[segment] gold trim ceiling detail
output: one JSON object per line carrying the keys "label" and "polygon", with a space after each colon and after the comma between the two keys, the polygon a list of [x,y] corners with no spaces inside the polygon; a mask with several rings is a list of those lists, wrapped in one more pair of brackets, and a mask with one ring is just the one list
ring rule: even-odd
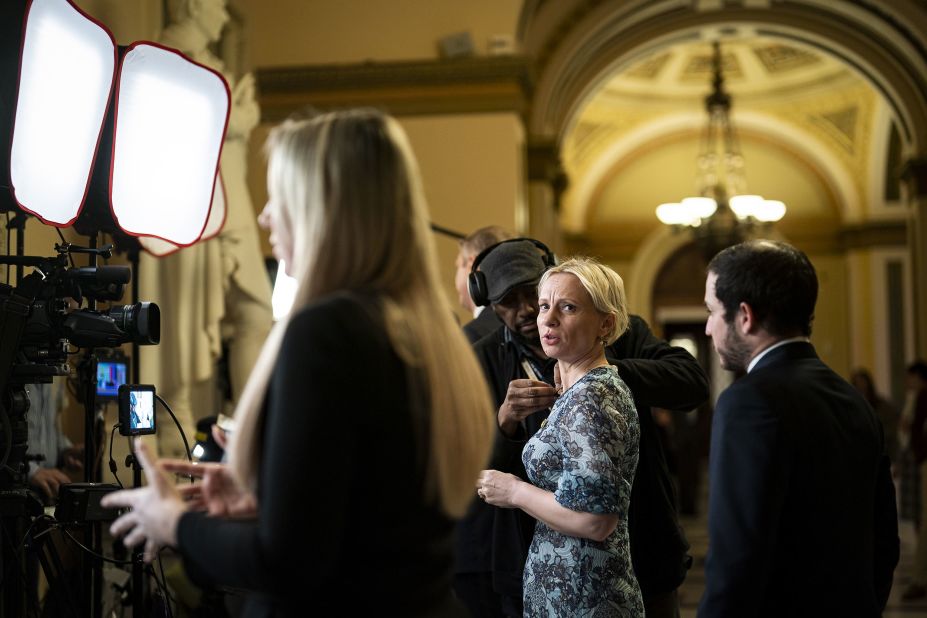
{"label": "gold trim ceiling detail", "polygon": [[769,74],[775,74],[819,64],[822,59],[818,56],[795,47],[781,44],[770,44],[754,48],[753,52],[764,66]]}
{"label": "gold trim ceiling detail", "polygon": [[[868,84],[832,60],[773,41],[759,39],[742,41],[728,61],[749,68],[749,73],[738,82],[745,95],[738,95],[733,116],[746,112],[752,116],[751,134],[762,135],[766,130],[773,141],[786,145],[778,138],[780,128],[791,128],[793,137],[805,134],[814,137],[844,170],[857,195],[868,196],[872,124],[878,102],[876,93]],[[588,102],[563,142],[563,162],[573,185],[578,187],[600,159],[619,142],[663,118],[698,104],[686,91],[679,89],[687,83],[680,77],[680,70],[689,60],[702,54],[704,43],[682,45],[654,55],[607,82],[603,89]],[[630,76],[643,67],[655,76],[647,89],[642,90],[633,82],[644,83],[643,75]],[[582,206],[570,202],[578,196],[570,192],[565,197],[564,206],[567,210]],[[678,122],[666,131],[679,134]],[[585,224],[595,226],[602,222],[588,219]],[[636,150],[624,149],[623,159]],[[864,198],[862,208],[867,211],[869,206]],[[587,195],[596,195],[598,191],[594,189]]]}

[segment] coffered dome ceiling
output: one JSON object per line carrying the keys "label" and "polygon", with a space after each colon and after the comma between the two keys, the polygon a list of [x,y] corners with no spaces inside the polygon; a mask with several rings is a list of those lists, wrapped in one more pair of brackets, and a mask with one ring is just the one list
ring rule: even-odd
{"label": "coffered dome ceiling", "polygon": [[[786,202],[789,211],[778,229],[787,236],[807,235],[811,229],[831,233],[842,223],[863,218],[869,207],[872,177],[883,175],[889,123],[887,110],[876,90],[838,60],[778,39],[753,36],[721,39],[725,88],[733,97],[732,118],[739,132],[749,191]],[[653,211],[659,203],[677,201],[695,190],[695,161],[706,118],[703,99],[711,89],[711,42],[707,40],[677,45],[639,57],[605,80],[578,110],[562,142],[562,160],[570,179],[570,188],[564,196],[561,213],[562,228],[587,247],[608,244],[617,253],[632,252],[643,237],[659,227]]]}

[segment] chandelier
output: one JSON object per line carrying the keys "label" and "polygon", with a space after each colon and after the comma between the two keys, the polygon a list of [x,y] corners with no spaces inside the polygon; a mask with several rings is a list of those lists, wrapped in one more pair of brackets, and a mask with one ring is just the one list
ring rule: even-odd
{"label": "chandelier", "polygon": [[765,199],[759,195],[747,193],[743,156],[740,150],[736,129],[730,119],[731,97],[724,89],[720,44],[714,41],[712,60],[712,91],[705,99],[708,123],[703,135],[697,160],[696,184],[697,195],[683,198],[680,202],[662,204],[656,208],[656,215],[661,222],[678,230],[688,229],[708,259],[723,248],[747,239],[768,228],[785,215],[786,207],[782,201]]}

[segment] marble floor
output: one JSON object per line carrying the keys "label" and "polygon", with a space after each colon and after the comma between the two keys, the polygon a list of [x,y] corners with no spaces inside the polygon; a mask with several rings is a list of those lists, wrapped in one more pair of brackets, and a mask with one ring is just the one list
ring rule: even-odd
{"label": "marble floor", "polygon": [[[693,565],[680,591],[681,618],[695,618],[697,608],[704,586],[704,564],[708,543],[706,514],[707,510],[704,505],[706,494],[697,517],[681,517],[680,522],[684,529],[691,546],[690,553],[693,557]],[[901,556],[899,565],[896,569],[892,593],[883,618],[927,618],[927,599],[910,602],[902,602],[900,597],[910,581],[915,543],[915,534],[912,524],[903,521],[900,527],[901,545]]]}

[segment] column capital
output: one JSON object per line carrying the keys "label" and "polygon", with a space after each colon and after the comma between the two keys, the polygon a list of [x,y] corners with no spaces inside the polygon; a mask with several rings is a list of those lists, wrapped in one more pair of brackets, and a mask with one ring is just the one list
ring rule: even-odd
{"label": "column capital", "polygon": [[559,211],[561,197],[569,185],[569,179],[561,163],[559,145],[555,139],[543,137],[533,137],[528,139],[527,148],[527,154],[528,182],[541,182],[549,184],[553,193],[555,210]]}
{"label": "column capital", "polygon": [[916,200],[927,199],[927,155],[924,155],[910,158],[905,161],[900,171],[900,178],[908,200]]}

